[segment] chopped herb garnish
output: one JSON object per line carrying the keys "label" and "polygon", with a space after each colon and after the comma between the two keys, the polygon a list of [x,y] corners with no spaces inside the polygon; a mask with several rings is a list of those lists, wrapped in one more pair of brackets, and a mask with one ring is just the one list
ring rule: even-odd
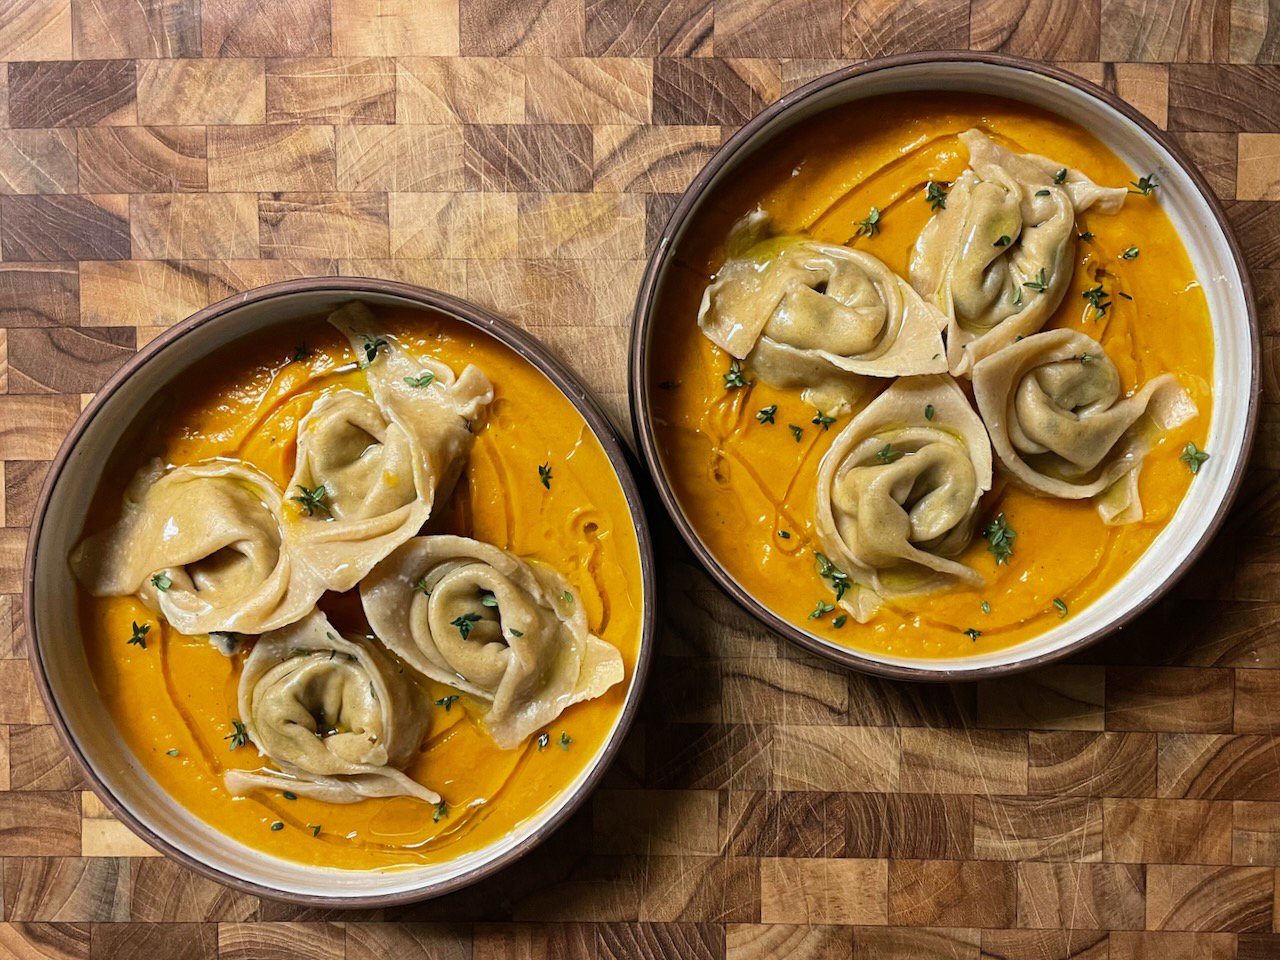
{"label": "chopped herb garnish", "polygon": [[414,584],[413,589],[414,592],[420,592],[425,595],[430,596],[430,590],[427,584],[426,574]]}
{"label": "chopped herb garnish", "polygon": [[905,454],[902,452],[893,448],[891,443],[887,443],[882,449],[876,452],[875,459],[879,464],[890,464],[901,458]]}
{"label": "chopped herb garnish", "polygon": [[1111,302],[1106,299],[1108,295],[1100,281],[1096,286],[1083,292],[1082,296],[1093,308],[1095,312],[1094,319],[1100,319],[1105,316],[1107,309],[1111,306]]}
{"label": "chopped herb garnish", "polygon": [[1120,257],[1126,260],[1132,260],[1137,258],[1140,252],[1138,246],[1132,246],[1121,252]]}
{"label": "chopped herb garnish", "polygon": [[1013,553],[1013,541],[1016,537],[1016,533],[1008,524],[1002,511],[995,518],[983,531],[983,536],[988,542],[988,549],[995,558],[998,566],[1006,564]]}
{"label": "chopped herb garnish", "polygon": [[1047,282],[1046,269],[1042,267],[1038,272],[1036,280],[1032,281],[1023,282],[1022,286],[1037,292],[1044,292],[1047,287]]}
{"label": "chopped herb garnish", "polygon": [[172,585],[172,579],[162,572],[154,574],[151,578],[151,584],[157,589],[162,592],[168,591]]}
{"label": "chopped herb garnish", "polygon": [[1064,167],[1057,171],[1054,177],[1054,184],[1063,184],[1066,180],[1068,173],[1068,168]]}
{"label": "chopped herb garnish", "polygon": [[313,837],[318,837],[322,826],[318,824],[314,825],[309,824],[308,827],[311,831]]}
{"label": "chopped herb garnish", "polygon": [[311,352],[307,344],[304,342],[295,346],[291,362],[303,362],[311,356]]}
{"label": "chopped herb garnish", "polygon": [[297,795],[290,791],[283,791],[282,795],[284,799],[292,801],[297,800]]}
{"label": "chopped herb garnish", "polygon": [[404,377],[404,382],[409,385],[415,387],[426,387],[434,381],[435,375],[430,372],[425,372],[417,377],[408,376]]}
{"label": "chopped herb garnish", "polygon": [[277,832],[284,829],[284,823],[280,821],[275,821],[271,824],[270,828],[273,832]]}
{"label": "chopped herb garnish", "polygon": [[788,531],[784,530],[778,530],[778,536],[782,539],[790,539],[791,535]]}
{"label": "chopped herb garnish", "polygon": [[327,515],[332,513],[324,502],[328,491],[323,483],[312,489],[298,483],[299,494],[289,498],[293,502],[298,503],[305,511],[308,517],[313,516],[317,510],[323,510]]}
{"label": "chopped herb garnish", "polygon": [[493,593],[486,591],[482,591],[481,596],[481,604],[486,607],[491,608],[497,608],[499,604],[497,598]]}
{"label": "chopped herb garnish", "polygon": [[1154,174],[1149,174],[1134,182],[1130,182],[1130,188],[1129,192],[1142,195],[1147,196],[1160,186],[1156,179]]}
{"label": "chopped herb garnish", "polygon": [[1062,617],[1066,617],[1068,613],[1068,605],[1060,598],[1055,597],[1053,601],[1054,607],[1058,610],[1060,618]]}
{"label": "chopped herb garnish", "polygon": [[456,626],[463,640],[468,638],[474,624],[482,619],[479,614],[472,612],[468,612],[452,620],[450,624]]}
{"label": "chopped herb garnish", "polygon": [[946,209],[947,191],[942,188],[942,186],[930,180],[926,187],[925,199],[929,203],[932,210]]}
{"label": "chopped herb garnish", "polygon": [[857,222],[859,226],[854,236],[860,236],[873,237],[879,232],[880,228],[881,212],[879,208],[872,206],[867,217]]}
{"label": "chopped herb garnish", "polygon": [[681,381],[677,380],[668,380],[660,382],[659,387],[664,390],[671,391],[676,389],[681,385]]}
{"label": "chopped herb garnish", "polygon": [[801,441],[803,434],[803,428],[794,424],[789,424],[789,429],[793,436],[794,440],[798,443]]}
{"label": "chopped herb garnish", "polygon": [[363,348],[366,358],[366,364],[371,364],[375,359],[380,348],[388,346],[388,342],[384,339],[380,337],[375,337],[365,334],[361,334],[361,338],[363,343]]}
{"label": "chopped herb garnish", "polygon": [[518,638],[523,637],[523,632],[517,629],[513,628],[509,628],[508,632],[509,632],[511,636]]}
{"label": "chopped herb garnish", "polygon": [[1093,361],[1093,356],[1088,353],[1082,353],[1075,358],[1082,364],[1087,364]]}
{"label": "chopped herb garnish", "polygon": [[822,618],[825,614],[834,610],[834,605],[820,599],[817,603],[815,608],[808,616],[809,621]]}
{"label": "chopped herb garnish", "polygon": [[553,477],[553,472],[548,462],[538,466],[538,473],[541,484],[548,490],[550,490]]}
{"label": "chopped herb garnish", "polygon": [[233,733],[222,739],[230,741],[229,751],[234,751],[240,747],[245,746],[248,741],[247,731],[244,724],[238,718],[231,721],[233,728]]}
{"label": "chopped herb garnish", "polygon": [[924,413],[925,419],[931,421],[933,420],[935,413],[935,409],[932,404],[928,404],[925,408]]}
{"label": "chopped herb garnish", "polygon": [[573,742],[572,738],[567,735],[567,733],[562,731],[558,743],[562,750],[568,751],[569,747]]}
{"label": "chopped herb garnish", "polygon": [[446,713],[450,712],[451,707],[454,702],[460,699],[460,695],[448,695],[434,701],[434,705],[443,707]]}
{"label": "chopped herb garnish", "polygon": [[549,733],[543,732],[538,736],[537,740],[538,750],[541,751],[549,745],[550,740]]}
{"label": "chopped herb garnish", "polygon": [[1202,464],[1210,458],[1210,454],[1198,448],[1194,442],[1188,442],[1179,460],[1187,464],[1188,468],[1193,475],[1197,475]]}
{"label": "chopped herb garnish", "polygon": [[835,422],[835,418],[827,415],[823,411],[819,409],[810,422],[816,425],[820,425],[824,431],[828,430],[831,423]]}
{"label": "chopped herb garnish", "polygon": [[447,802],[442,798],[436,806],[433,816],[433,822],[438,822],[442,819],[448,817],[449,813]]}
{"label": "chopped herb garnish", "polygon": [[775,415],[778,408],[776,403],[762,408],[755,415],[757,420],[762,424],[775,424]]}
{"label": "chopped herb garnish", "polygon": [[130,645],[137,645],[145,650],[147,646],[146,638],[151,628],[151,624],[147,623],[141,625],[136,622],[132,622],[132,635],[127,642]]}
{"label": "chopped herb garnish", "polygon": [[993,244],[994,247],[1004,247],[1010,245],[1013,239],[1008,235],[1001,235]]}
{"label": "chopped herb garnish", "polygon": [[730,390],[737,389],[748,386],[750,382],[745,379],[740,361],[735,358],[730,361],[729,372],[722,375],[724,383],[725,389]]}
{"label": "chopped herb garnish", "polygon": [[1023,300],[1023,296],[1021,288],[1017,288],[1015,291],[1015,296],[1013,302],[1015,306],[1022,304]]}
{"label": "chopped herb garnish", "polygon": [[847,621],[847,615],[842,614],[832,619],[832,626],[838,629],[843,627]]}
{"label": "chopped herb garnish", "polygon": [[1119,296],[1127,300],[1132,301],[1134,298],[1130,295],[1126,293],[1122,292],[1118,292]]}
{"label": "chopped herb garnish", "polygon": [[1051,191],[1047,189],[1043,189],[1035,192],[1035,196],[1039,197],[1044,196],[1051,196]]}
{"label": "chopped herb garnish", "polygon": [[835,592],[838,603],[850,587],[848,575],[833,564],[824,554],[819,552],[815,554],[820,577],[831,581],[832,588]]}
{"label": "chopped herb garnish", "polygon": [[563,602],[570,604],[574,602],[574,598],[572,594],[569,590],[565,590],[562,595]]}
{"label": "chopped herb garnish", "polygon": [[962,632],[973,641],[976,641],[982,635],[982,631],[972,628],[968,628]]}
{"label": "chopped herb garnish", "polygon": [[981,604],[981,609],[984,614],[990,614],[991,610],[990,602],[984,600]]}
{"label": "chopped herb garnish", "polygon": [[175,757],[179,756],[179,750],[176,748],[172,748],[168,750],[167,749],[166,754],[171,757]]}
{"label": "chopped herb garnish", "polygon": [[1094,234],[1087,230],[1077,235],[1079,240],[1086,242],[1092,241],[1094,238]]}

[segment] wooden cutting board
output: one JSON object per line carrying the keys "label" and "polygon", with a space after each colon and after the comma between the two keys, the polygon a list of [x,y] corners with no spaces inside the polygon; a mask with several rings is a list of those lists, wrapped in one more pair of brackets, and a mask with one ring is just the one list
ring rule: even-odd
{"label": "wooden cutting board", "polygon": [[[3,475],[0,545],[0,957],[185,958],[751,958],[1253,960],[1280,956],[1280,586],[1276,342],[1280,257],[1280,12],[1275,0],[541,0],[0,0],[0,453]],[[1128,98],[1186,146],[1227,204],[1261,291],[1267,399],[1251,475],[1228,529],[1173,597],[1124,635],[1063,666],[980,686],[910,686],[849,675],[777,641],[717,591],[660,521],[664,624],[641,720],[614,768],[584,811],[520,865],[464,893],[421,905],[360,914],[304,910],[234,893],[154,856],[85,791],[38,704],[19,622],[19,571],[27,524],[48,462],[87,397],[141,344],[203,305],[261,282],[309,274],[376,274],[439,287],[497,309],[561,349],[624,424],[628,315],[647,251],[678,193],[726,135],[783,92],[852,58],[959,46],[1057,61]]]}

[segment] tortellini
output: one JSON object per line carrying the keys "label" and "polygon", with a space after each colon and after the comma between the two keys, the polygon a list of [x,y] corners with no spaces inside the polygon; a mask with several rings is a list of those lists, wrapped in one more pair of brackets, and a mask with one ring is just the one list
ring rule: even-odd
{"label": "tortellini", "polygon": [[324,492],[302,511],[294,511],[290,535],[298,553],[327,574],[327,588],[340,592],[351,589],[386,555],[421,530],[437,503],[452,490],[472,441],[471,424],[492,400],[492,385],[478,368],[468,365],[457,378],[447,365],[430,359],[416,360],[404,352],[392,337],[380,333],[375,316],[361,304],[347,305],[328,319],[349,338],[358,357],[363,360],[372,397],[354,390],[342,389],[323,394],[299,424],[296,468],[289,485],[290,496],[306,498],[307,490]]}
{"label": "tortellini", "polygon": [[826,558],[846,580],[847,590],[838,601],[860,622],[867,622],[885,599],[928,592],[959,584],[982,586],[983,576],[955,559],[969,544],[978,520],[980,498],[992,485],[992,454],[985,428],[958,385],[947,375],[899,379],[857,415],[837,437],[821,462],[817,481],[816,528]]}
{"label": "tortellini", "polygon": [[282,495],[270,479],[241,462],[208,461],[166,470],[158,461],[139,473],[126,492],[121,519],[112,527],[83,541],[71,555],[71,568],[93,596],[138,595],[184,635],[218,632],[263,633],[297,621],[313,608],[326,586],[323,575],[295,557],[284,540]]}
{"label": "tortellini", "polygon": [[378,334],[373,315],[361,304],[342,307],[328,319],[348,336],[365,365],[371,396],[349,388],[332,389],[322,394],[299,423],[296,464],[287,493],[250,465],[237,460],[212,460],[166,470],[158,461],[139,473],[126,493],[122,517],[115,526],[81,543],[70,558],[73,570],[94,596],[137,594],[182,634],[262,634],[293,623],[308,613],[325,591],[349,591],[381,560],[420,530],[457,480],[472,440],[471,425],[492,399],[492,387],[482,371],[468,365],[457,378],[448,366],[433,360],[414,361],[391,338]]}
{"label": "tortellini", "polygon": [[975,397],[1000,461],[1016,480],[1033,490],[1054,497],[1076,499],[1094,497],[1103,520],[1114,525],[1139,520],[1144,513],[1138,495],[1138,477],[1144,457],[1159,434],[1196,416],[1195,404],[1170,373],[1157,376],[1126,396],[1116,367],[1098,343],[1082,333],[1060,328],[1028,337],[981,361],[972,372]]}
{"label": "tortellini", "polygon": [[879,377],[940,372],[947,368],[941,334],[947,319],[877,258],[863,251],[793,236],[768,237],[769,218],[759,209],[737,225],[729,241],[729,258],[705,291],[697,318],[704,335],[735,358],[748,361],[757,375],[778,387],[801,387],[806,401],[824,410],[839,411],[848,408],[859,376]]}
{"label": "tortellini", "polygon": [[919,236],[910,265],[911,283],[920,294],[940,307],[948,317],[947,350],[950,371],[957,376],[970,376],[973,364],[1022,337],[1039,331],[1061,302],[1073,274],[1077,214],[1091,208],[1114,214],[1125,201],[1126,188],[1102,188],[1080,173],[1039,155],[1013,153],[974,128],[959,137],[970,152],[969,166],[951,187],[944,207],[934,215]]}
{"label": "tortellini", "polygon": [[225,773],[228,789],[237,794],[254,789],[285,790],[334,803],[349,803],[370,797],[410,796],[437,804],[440,796],[402,772],[424,737],[429,717],[424,696],[404,672],[372,642],[341,637],[318,610],[297,623],[259,638],[244,666],[238,689],[239,713],[250,741],[279,769],[251,772],[235,770]]}
{"label": "tortellini", "polygon": [[513,748],[559,716],[571,704],[597,697],[624,678],[624,668],[619,650],[591,633],[581,602],[562,575],[547,566],[522,559],[492,545],[458,536],[427,536],[411,540],[378,566],[360,588],[369,626],[389,649],[426,677],[453,686],[488,703],[483,723],[500,748]]}

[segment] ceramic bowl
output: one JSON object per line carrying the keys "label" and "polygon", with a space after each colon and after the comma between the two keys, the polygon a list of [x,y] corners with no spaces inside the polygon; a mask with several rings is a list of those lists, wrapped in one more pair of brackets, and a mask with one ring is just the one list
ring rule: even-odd
{"label": "ceramic bowl", "polygon": [[[1219,528],[1238,489],[1254,435],[1259,388],[1259,343],[1255,303],[1240,250],[1206,181],[1176,145],[1134,108],[1101,88],[1056,68],[1001,55],[938,53],[889,57],[830,73],[783,97],[749,122],[715,154],[678,202],[647,265],[635,311],[630,353],[630,390],[635,432],[662,501],[686,541],[714,579],[746,609],[773,630],[817,654],[864,671],[902,679],[935,680],[977,679],[1031,668],[1073,653],[1127,624],[1173,586]],[[726,219],[713,200],[716,187],[746,169],[801,122],[832,108],[877,95],[923,91],[972,92],[1014,99],[1052,111],[1091,131],[1135,171],[1156,173],[1160,186],[1159,201],[1183,239],[1207,298],[1216,348],[1213,372],[1214,411],[1205,449],[1213,450],[1214,468],[1199,475],[1171,521],[1128,573],[1103,597],[1032,641],[971,657],[936,659],[878,655],[846,648],[784,621],[741,587],[706,548],[674,492],[658,450],[650,405],[649,344],[656,327],[655,310],[678,267],[682,242],[694,223]]]}
{"label": "ceramic bowl", "polygon": [[[25,618],[30,640],[30,662],[52,721],[92,786],[116,815],[152,846],[202,874],[257,895],[318,906],[381,906],[440,895],[481,879],[524,855],[578,808],[605,771],[632,722],[651,655],[654,622],[653,565],[650,540],[637,489],[624,448],[603,411],[578,378],[527,333],[473,305],[436,292],[394,282],[350,278],[289,280],[240,294],[209,307],[170,329],[128,362],[97,395],[78,420],[53,463],[32,523],[24,579]],[[81,522],[109,455],[151,398],[199,360],[229,343],[298,318],[321,315],[354,298],[371,304],[417,307],[447,314],[500,340],[538,368],[574,403],[610,458],[629,505],[637,535],[643,573],[644,618],[640,646],[623,709],[598,755],[556,800],[501,841],[443,864],[378,872],[325,869],[277,859],[231,840],[172,800],[124,744],[96,690],[87,663],[77,621],[74,583],[68,573],[66,558],[80,535]]]}

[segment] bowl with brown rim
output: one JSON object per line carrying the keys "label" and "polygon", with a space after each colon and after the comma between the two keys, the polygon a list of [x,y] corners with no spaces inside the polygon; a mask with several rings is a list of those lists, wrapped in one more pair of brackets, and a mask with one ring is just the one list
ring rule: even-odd
{"label": "bowl with brown rim", "polygon": [[[201,874],[256,895],[317,906],[382,906],[442,895],[491,875],[526,854],[575,811],[599,782],[634,719],[651,655],[655,615],[652,554],[649,534],[627,452],[604,411],[579,378],[530,334],[478,306],[442,293],[397,282],[359,278],[317,278],[286,281],[251,290],[214,304],[172,327],[132,358],[101,390],[80,416],[55,458],[35,510],[24,570],[24,603],[32,669],[51,720],[91,787],[118,818],[154,848]],[[572,782],[565,783],[556,797],[499,840],[442,863],[380,871],[342,870],[283,860],[236,842],[180,805],[153,778],[121,738],[89,672],[76,613],[75,586],[67,571],[67,556],[80,535],[81,524],[110,455],[157,394],[214,351],[304,318],[317,317],[352,299],[369,304],[441,314],[502,343],[539,371],[569,400],[602,446],[625,498],[639,549],[642,607],[635,667],[625,679],[625,698],[599,749]]]}
{"label": "bowl with brown rim", "polygon": [[[775,632],[815,654],[862,671],[902,680],[973,680],[1024,670],[1065,657],[1124,627],[1166,593],[1200,555],[1224,519],[1239,488],[1253,440],[1258,408],[1259,346],[1256,306],[1241,251],[1207,182],[1177,145],[1135,108],[1094,84],[1051,66],[997,54],[950,52],[913,54],[873,60],[827,74],[780,98],[724,143],[678,201],[649,260],[636,302],[630,348],[629,386],[635,435],[662,503],[702,566],[742,607]],[[1213,450],[1215,471],[1198,477],[1165,528],[1115,585],[1087,607],[1028,641],[971,656],[926,657],[874,652],[846,647],[782,617],[743,586],[715,556],[677,493],[654,415],[654,397],[663,375],[654,365],[653,341],[669,323],[696,323],[694,314],[666,303],[681,271],[705,274],[706,242],[693,253],[698,230],[708,224],[713,235],[723,237],[736,214],[722,198],[730,185],[804,124],[864,99],[890,94],[928,93],[933,91],[998,96],[1053,113],[1089,130],[1133,170],[1153,171],[1160,180],[1160,202],[1184,244],[1207,300],[1215,352],[1212,377],[1213,413],[1205,449]]]}

